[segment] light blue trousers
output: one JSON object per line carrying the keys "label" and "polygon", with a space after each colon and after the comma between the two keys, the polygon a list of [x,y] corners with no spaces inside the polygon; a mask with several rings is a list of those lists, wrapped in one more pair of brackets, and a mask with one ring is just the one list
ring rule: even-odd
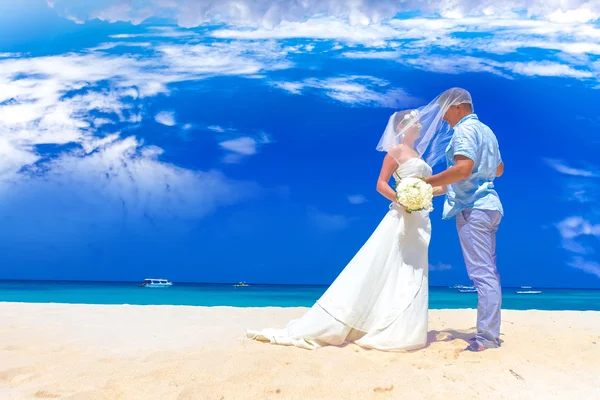
{"label": "light blue trousers", "polygon": [[458,233],[469,278],[473,281],[478,294],[477,327],[476,342],[480,345],[487,348],[494,348],[500,345],[501,306],[502,298],[500,279],[496,265],[496,233],[502,218],[501,212],[496,211],[482,210],[466,208],[456,216]]}

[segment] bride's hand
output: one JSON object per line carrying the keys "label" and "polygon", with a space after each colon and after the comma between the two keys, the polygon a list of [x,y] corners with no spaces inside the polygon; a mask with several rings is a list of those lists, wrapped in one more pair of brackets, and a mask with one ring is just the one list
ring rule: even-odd
{"label": "bride's hand", "polygon": [[394,201],[392,204],[392,205],[397,207],[401,209],[406,212],[407,212],[407,210],[405,206],[401,204],[397,201]]}

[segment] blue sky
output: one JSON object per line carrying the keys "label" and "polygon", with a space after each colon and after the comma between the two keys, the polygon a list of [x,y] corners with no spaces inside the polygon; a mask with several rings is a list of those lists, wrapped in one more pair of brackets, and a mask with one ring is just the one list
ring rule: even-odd
{"label": "blue sky", "polygon": [[[387,201],[374,191],[383,155],[374,150],[391,112],[424,104],[450,86],[462,86],[472,93],[477,114],[498,135],[507,173],[496,183],[507,214],[498,233],[498,262],[504,286],[600,287],[600,214],[596,205],[600,199],[600,115],[600,5],[572,0],[568,9],[559,9],[560,1],[493,2],[468,0],[432,2],[346,1],[313,2],[148,0],[79,2],[74,0],[29,0],[0,5],[0,279],[138,280],[153,275],[177,281],[329,284],[369,236],[387,211]],[[468,282],[453,221],[441,221],[441,202],[438,198],[433,215],[430,281],[434,286]]]}

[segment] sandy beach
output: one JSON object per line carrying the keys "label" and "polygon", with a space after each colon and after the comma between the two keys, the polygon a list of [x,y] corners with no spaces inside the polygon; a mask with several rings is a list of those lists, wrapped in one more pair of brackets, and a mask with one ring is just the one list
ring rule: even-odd
{"label": "sandy beach", "polygon": [[260,343],[244,339],[245,328],[278,327],[303,314],[303,308],[264,308],[72,305],[48,304],[0,303],[0,399],[250,399],[600,399],[600,312],[503,311],[502,348],[476,353],[462,352],[474,330],[475,310],[432,310],[430,314],[428,347],[410,353],[389,353],[364,350],[356,346],[330,347],[312,351]]}

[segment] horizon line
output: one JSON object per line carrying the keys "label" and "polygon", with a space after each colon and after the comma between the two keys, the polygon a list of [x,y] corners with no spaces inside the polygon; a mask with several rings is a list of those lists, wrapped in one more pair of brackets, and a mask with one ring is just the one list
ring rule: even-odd
{"label": "horizon line", "polygon": [[[0,278],[0,282],[37,282],[60,283],[120,283],[124,284],[135,283],[139,283],[143,280],[138,281],[128,280],[76,280],[54,279],[10,279]],[[519,289],[523,286],[531,286],[531,289],[539,289],[588,290],[600,290],[600,287],[552,287],[528,285],[523,285],[519,286],[502,286],[502,288],[511,289]],[[312,286],[327,287],[332,284],[306,283],[265,283],[241,281],[249,285],[272,286]],[[209,282],[187,281],[170,281],[174,283],[185,284],[212,285],[233,285],[241,282]],[[431,288],[452,288],[448,285],[430,285]],[[471,284],[455,283],[452,285],[474,286]],[[155,279],[165,279],[163,278],[152,278]]]}

